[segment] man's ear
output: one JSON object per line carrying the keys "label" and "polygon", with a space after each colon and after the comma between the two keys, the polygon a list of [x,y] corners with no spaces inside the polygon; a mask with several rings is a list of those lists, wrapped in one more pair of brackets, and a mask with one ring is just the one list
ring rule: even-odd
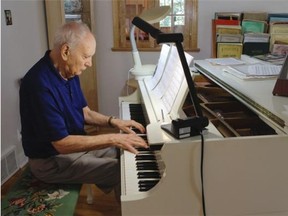
{"label": "man's ear", "polygon": [[70,49],[68,45],[69,44],[64,44],[63,46],[62,44],[61,51],[61,55],[64,61],[65,60],[66,61],[67,60],[69,55],[70,55]]}

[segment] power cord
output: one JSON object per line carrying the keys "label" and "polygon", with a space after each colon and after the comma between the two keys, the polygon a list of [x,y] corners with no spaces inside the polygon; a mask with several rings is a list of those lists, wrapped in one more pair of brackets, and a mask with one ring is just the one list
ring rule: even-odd
{"label": "power cord", "polygon": [[202,198],[202,202],[203,216],[206,216],[206,212],[205,199],[204,187],[203,172],[204,155],[204,137],[202,129],[200,132],[201,140],[201,162],[200,169],[201,175],[200,173],[201,177],[201,182]]}

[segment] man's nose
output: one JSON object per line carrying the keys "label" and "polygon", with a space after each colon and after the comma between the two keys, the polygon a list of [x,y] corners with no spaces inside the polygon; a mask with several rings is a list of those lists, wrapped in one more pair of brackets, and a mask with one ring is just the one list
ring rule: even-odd
{"label": "man's nose", "polygon": [[92,59],[88,60],[85,64],[85,66],[90,67],[92,66]]}

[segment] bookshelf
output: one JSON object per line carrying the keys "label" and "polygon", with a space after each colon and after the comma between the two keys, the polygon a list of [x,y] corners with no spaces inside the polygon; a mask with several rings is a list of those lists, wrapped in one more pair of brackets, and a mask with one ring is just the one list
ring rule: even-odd
{"label": "bookshelf", "polygon": [[231,57],[240,58],[242,54],[253,56],[270,54],[277,55],[283,55],[288,54],[288,13],[282,13],[254,12],[247,12],[215,12],[214,18],[212,20],[212,57],[215,58]]}

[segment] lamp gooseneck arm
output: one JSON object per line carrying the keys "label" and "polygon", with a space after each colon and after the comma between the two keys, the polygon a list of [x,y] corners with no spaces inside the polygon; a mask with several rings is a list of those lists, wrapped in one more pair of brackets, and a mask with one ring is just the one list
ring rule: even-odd
{"label": "lamp gooseneck arm", "polygon": [[134,63],[134,68],[138,68],[142,66],[142,64],[138,50],[136,44],[134,32],[135,32],[135,25],[132,25],[130,31],[130,39],[132,50],[133,59]]}

